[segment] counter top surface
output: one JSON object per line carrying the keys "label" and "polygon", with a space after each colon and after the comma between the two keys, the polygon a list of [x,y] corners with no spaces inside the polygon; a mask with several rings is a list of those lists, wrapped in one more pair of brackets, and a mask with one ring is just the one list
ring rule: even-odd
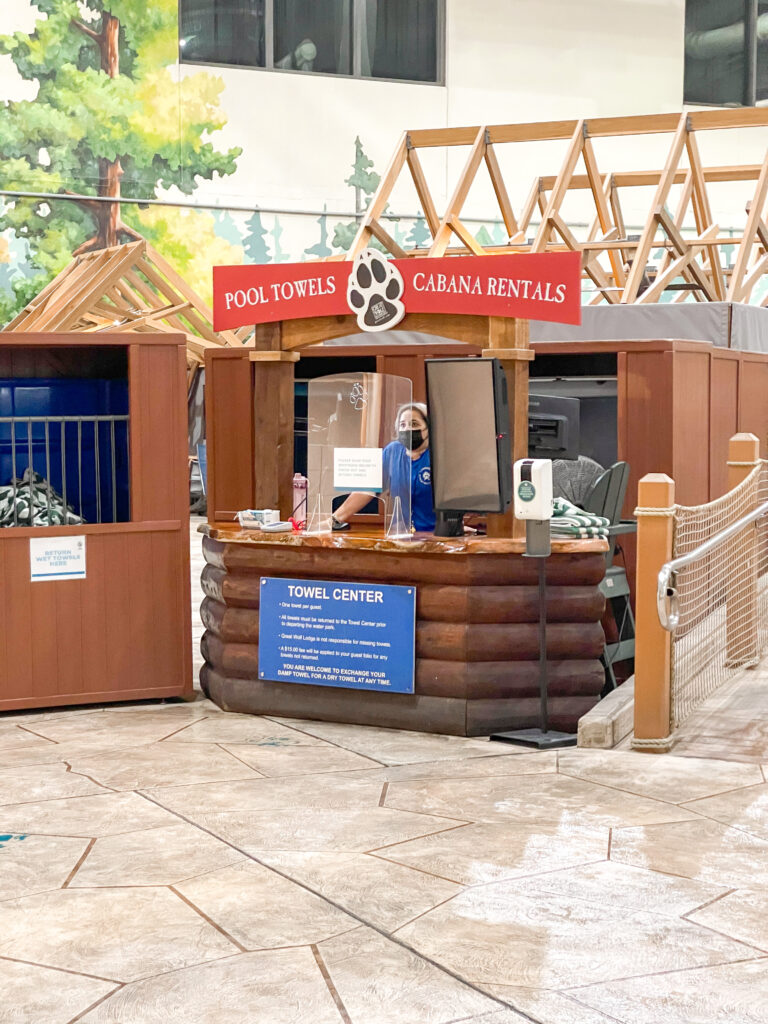
{"label": "counter top surface", "polygon": [[[525,550],[525,539],[497,538],[467,534],[462,537],[438,538],[431,534],[415,534],[409,539],[388,539],[379,532],[364,527],[354,528],[349,531],[309,535],[301,533],[263,533],[258,530],[242,530],[230,523],[202,524],[199,531],[214,540],[224,543],[347,550],[389,551],[399,554],[523,554]],[[608,551],[607,541],[595,539],[562,539],[552,538],[552,554],[583,554]]]}

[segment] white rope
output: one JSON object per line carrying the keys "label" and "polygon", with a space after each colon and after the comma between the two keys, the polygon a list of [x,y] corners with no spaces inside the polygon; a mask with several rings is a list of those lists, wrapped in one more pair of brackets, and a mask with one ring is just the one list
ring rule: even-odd
{"label": "white rope", "polygon": [[[704,701],[738,673],[759,661],[768,649],[768,522],[761,519],[713,549],[708,554],[678,571],[674,580],[679,621],[673,636],[671,656],[671,713],[673,726],[677,727]],[[768,461],[746,463],[753,469],[733,490],[713,501],[697,506],[675,508],[673,558],[690,552],[749,513],[768,498]]]}
{"label": "white rope", "polygon": [[634,510],[634,516],[637,517],[649,516],[666,517],[675,517],[677,506],[667,508],[639,507]]}
{"label": "white rope", "polygon": [[666,736],[662,739],[641,739],[633,738],[632,745],[635,750],[664,751],[668,750],[672,746],[673,736]]}

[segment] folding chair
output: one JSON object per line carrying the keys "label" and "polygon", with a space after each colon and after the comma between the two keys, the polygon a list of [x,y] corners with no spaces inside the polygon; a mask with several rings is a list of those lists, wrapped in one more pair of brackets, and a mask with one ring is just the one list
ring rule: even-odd
{"label": "folding chair", "polygon": [[621,514],[629,477],[629,465],[624,462],[617,462],[606,470],[596,481],[584,500],[583,506],[586,511],[606,517],[609,521],[608,538],[609,550],[606,556],[606,574],[599,588],[608,602],[616,627],[617,639],[605,645],[601,659],[605,672],[605,686],[602,695],[616,688],[617,684],[613,666],[617,662],[634,659],[635,647],[635,624],[631,607],[630,590],[624,566],[614,565],[614,558],[619,547],[618,536],[634,532],[637,528],[636,520],[621,520]]}

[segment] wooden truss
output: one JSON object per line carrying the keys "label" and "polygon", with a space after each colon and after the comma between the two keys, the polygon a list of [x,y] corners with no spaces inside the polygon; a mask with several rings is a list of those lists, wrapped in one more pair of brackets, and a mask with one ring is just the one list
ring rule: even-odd
{"label": "wooden truss", "polygon": [[232,345],[240,347],[252,328],[241,332],[212,330],[212,311],[183,279],[144,239],[131,243],[87,253],[77,257],[54,279],[4,329],[11,332],[81,332],[94,334],[124,332],[154,333],[163,332],[184,334],[187,340],[188,366],[192,369],[203,363],[205,348]]}
{"label": "wooden truss", "polygon": [[[680,301],[690,291],[698,301],[721,300],[748,302],[760,278],[768,272],[768,149],[761,165],[703,167],[696,136],[703,132],[768,127],[768,110],[747,108],[738,110],[703,110],[690,113],[413,131],[404,133],[361,225],[350,254],[352,258],[374,239],[396,257],[576,250],[582,253],[583,274],[594,286],[593,303],[654,303],[674,284]],[[498,152],[507,144],[562,140],[568,145],[558,174],[536,178],[525,201],[514,207],[501,171]],[[405,250],[387,233],[381,221],[394,187],[407,165],[433,242],[428,248]],[[652,135],[672,137],[664,167],[655,171],[606,171],[598,167],[593,140]],[[462,211],[482,164],[487,168],[508,240],[506,244],[482,247],[461,218]],[[469,147],[468,159],[443,214],[439,214],[419,156],[419,149]],[[725,236],[714,219],[708,185],[726,182],[745,182],[746,225],[740,237]],[[640,235],[627,236],[620,194],[638,186],[656,186]],[[577,189],[586,193],[593,220],[585,238],[578,238],[562,213],[565,197]],[[726,266],[723,247],[736,247],[734,262]],[[674,186],[681,186],[674,213],[668,207]],[[659,266],[648,265],[652,252],[664,250]]]}

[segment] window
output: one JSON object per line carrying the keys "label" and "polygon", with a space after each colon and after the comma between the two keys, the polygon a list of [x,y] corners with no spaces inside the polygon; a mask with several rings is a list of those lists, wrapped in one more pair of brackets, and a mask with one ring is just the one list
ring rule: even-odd
{"label": "window", "polygon": [[768,103],[768,0],[686,0],[685,39],[685,73],[684,98],[686,102],[735,106]]}
{"label": "window", "polygon": [[263,67],[265,63],[265,4],[270,0],[182,0],[180,10],[180,52],[182,61],[226,64]]}
{"label": "window", "polygon": [[182,62],[232,65],[328,74],[435,83],[442,81],[444,0],[180,0],[180,53]]}
{"label": "window", "polygon": [[279,68],[347,75],[352,73],[352,0],[274,0],[274,66]]}

